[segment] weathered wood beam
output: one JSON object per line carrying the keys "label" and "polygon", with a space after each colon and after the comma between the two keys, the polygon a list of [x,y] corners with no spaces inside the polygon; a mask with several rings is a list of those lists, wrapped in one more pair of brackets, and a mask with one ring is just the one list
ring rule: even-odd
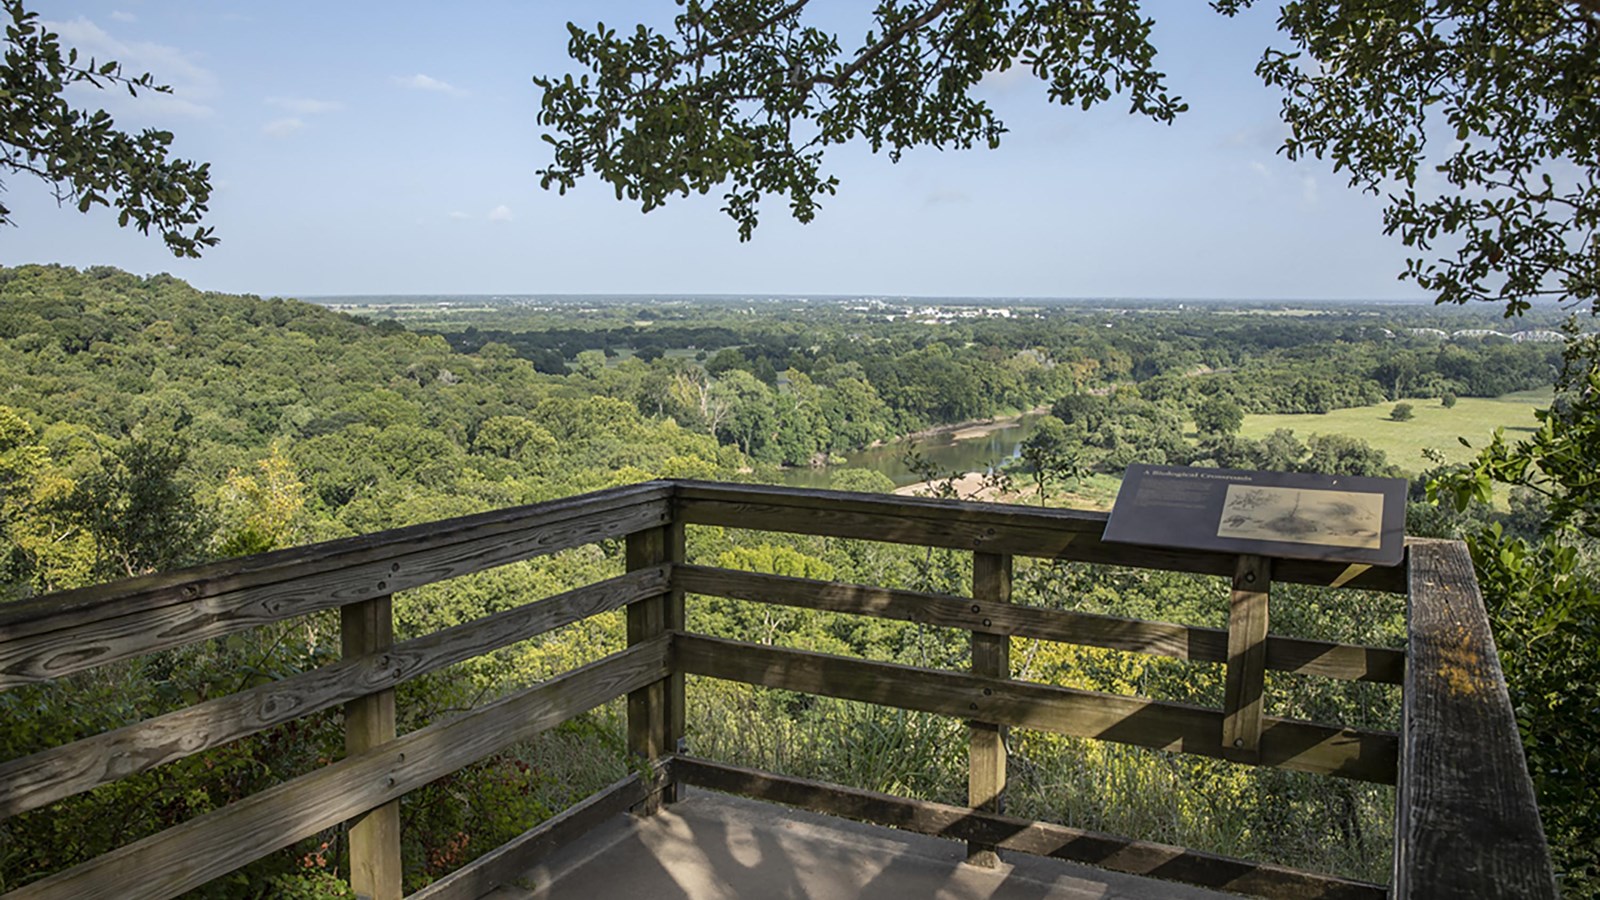
{"label": "weathered wood beam", "polygon": [[[350,859],[349,884],[357,896],[373,900],[399,900],[403,895],[399,799],[395,799],[353,817],[348,824]],[[344,706],[346,756],[358,756],[396,739],[396,702],[394,686],[389,685],[369,694],[349,700]],[[393,598],[387,595],[344,606],[341,610],[341,646],[344,659],[357,659],[381,653],[393,646]]]}
{"label": "weathered wood beam", "polygon": [[0,820],[209,749],[283,723],[333,707],[374,691],[472,658],[583,619],[657,595],[669,584],[665,566],[626,574],[395,645],[383,653],[336,663],[0,764]]}
{"label": "weathered wood beam", "polygon": [[[670,718],[667,694],[670,672],[665,672],[661,680],[641,686],[629,693],[627,700],[627,747],[638,762],[648,765],[673,749],[669,744]],[[626,615],[626,636],[629,647],[661,639],[667,633],[667,596],[663,593],[645,599],[628,607]],[[657,527],[627,535],[625,547],[626,566],[631,571],[662,566],[668,558],[668,528]],[[661,797],[653,793],[639,808],[640,814],[649,815],[658,811]]]}
{"label": "weathered wood beam", "polygon": [[1266,647],[1269,615],[1269,593],[1272,560],[1256,555],[1244,555],[1239,557],[1231,591],[1228,636],[1228,658],[1226,671],[1222,743],[1232,759],[1252,763],[1257,760],[1265,700]]}
{"label": "weathered wood beam", "polygon": [[[971,808],[997,813],[1004,812],[1004,798],[1007,782],[1007,757],[1004,726],[972,720],[969,725],[968,803]],[[972,592],[974,600],[1009,604],[1012,587],[1012,557],[978,552],[974,557]],[[975,632],[971,636],[971,668],[974,675],[993,679],[1010,680],[1010,636]],[[999,855],[994,845],[969,841],[967,862],[992,869],[1000,864]]]}
{"label": "weathered wood beam", "polygon": [[1169,845],[1133,840],[1069,827],[779,775],[682,756],[673,763],[676,774],[687,783],[715,790],[799,807],[825,814],[895,827],[899,829],[1093,865],[1104,869],[1282,900],[1321,898],[1325,900],[1381,900],[1388,895],[1384,886],[1266,864],[1239,860]]}
{"label": "weathered wood beam", "polygon": [[1405,683],[1400,782],[1397,786],[1393,892],[1394,898],[1554,898],[1557,894],[1550,858],[1513,711],[1469,553],[1461,541],[1417,541],[1408,546],[1410,584],[1409,625],[1412,660]]}
{"label": "weathered wood beam", "polygon": [[[844,613],[868,615],[998,635],[1035,638],[1212,663],[1225,663],[1228,658],[1228,630],[984,601],[945,595],[763,574],[710,567],[685,565],[672,568],[673,583],[689,593]],[[1268,635],[1266,665],[1269,669],[1353,680],[1399,684],[1404,679],[1405,651]]]}
{"label": "weathered wood beam", "polygon": [[95,666],[436,582],[630,533],[668,520],[667,486],[651,485],[327,543],[52,595],[23,603],[0,605],[0,688],[45,681]]}
{"label": "weathered wood beam", "polygon": [[[666,718],[665,751],[670,754],[685,750],[686,708],[685,675],[674,663],[665,685]],[[687,628],[685,592],[675,584],[669,584],[663,596],[664,627],[673,634],[684,632]],[[664,527],[666,567],[668,571],[686,561],[686,536],[684,524],[675,519]],[[676,780],[669,776],[661,785],[661,802],[672,803],[679,799],[679,788]]]}
{"label": "weathered wood beam", "polygon": [[[1106,513],[804,489],[676,481],[677,514],[687,523],[870,540],[1227,576],[1232,576],[1236,555],[1217,552],[1191,551],[1104,542],[1101,538],[1107,518]],[[1400,567],[1353,566],[1306,560],[1283,560],[1274,575],[1280,581],[1405,593],[1404,573]]]}
{"label": "weathered wood beam", "polygon": [[[1180,752],[1224,758],[1221,711],[1182,704],[999,679],[773,647],[695,635],[677,635],[674,646],[676,665],[687,673],[969,719]],[[1396,734],[1263,716],[1260,764],[1387,784],[1395,783],[1398,743]]]}
{"label": "weathered wood beam", "polygon": [[460,716],[425,727],[368,752],[332,764],[5,894],[5,900],[164,900],[204,884],[266,854],[399,797],[416,788],[664,676],[668,672],[669,635],[650,643],[633,647]]}

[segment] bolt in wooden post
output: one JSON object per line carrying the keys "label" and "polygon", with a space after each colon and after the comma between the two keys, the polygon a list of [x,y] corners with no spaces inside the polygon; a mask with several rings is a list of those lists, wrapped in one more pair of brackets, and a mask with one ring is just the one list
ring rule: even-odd
{"label": "bolt in wooden post", "polygon": [[[683,675],[675,671],[669,677],[630,692],[627,699],[627,738],[629,752],[644,763],[652,763],[664,754],[674,752],[683,731]],[[627,609],[627,641],[630,646],[650,640],[670,629],[682,629],[684,616],[682,592],[674,590],[630,605]],[[629,572],[683,559],[683,530],[680,522],[629,534],[626,539],[626,564]],[[641,815],[653,815],[663,803],[676,800],[676,785],[664,785],[637,806],[635,811]]]}
{"label": "bolt in wooden post", "polygon": [[[399,900],[402,896],[402,878],[399,801],[394,800],[349,821],[351,889],[360,897],[370,900]],[[392,597],[386,595],[343,606],[341,612],[341,640],[343,658],[349,659],[383,652],[393,645]],[[345,709],[346,748],[348,755],[356,755],[393,740],[396,735],[395,690],[387,689],[347,702]]]}
{"label": "bolt in wooden post", "polygon": [[1228,634],[1228,648],[1222,740],[1224,755],[1237,761],[1254,763],[1258,761],[1264,702],[1264,686],[1271,563],[1269,558],[1248,554],[1239,556],[1232,587]]}
{"label": "bolt in wooden post", "polygon": [[[978,810],[999,813],[1004,811],[1004,792],[1006,785],[1006,768],[1005,731],[1003,726],[979,722],[969,722],[969,806]],[[1010,603],[1012,583],[1012,556],[979,552],[974,554],[973,598],[980,603]],[[1009,678],[1009,636],[974,632],[972,636],[972,670],[975,675],[997,678]],[[1000,863],[999,853],[993,845],[969,841],[967,862],[992,869]]]}

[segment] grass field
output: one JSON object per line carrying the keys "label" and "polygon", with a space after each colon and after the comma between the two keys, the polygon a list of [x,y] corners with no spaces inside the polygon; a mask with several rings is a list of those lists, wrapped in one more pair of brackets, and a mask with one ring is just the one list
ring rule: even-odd
{"label": "grass field", "polygon": [[1388,418],[1394,403],[1339,410],[1325,414],[1269,415],[1246,415],[1239,435],[1258,440],[1278,428],[1289,428],[1303,442],[1313,434],[1347,434],[1364,439],[1375,448],[1385,451],[1390,462],[1409,472],[1418,472],[1429,467],[1420,450],[1431,447],[1440,451],[1452,462],[1465,462],[1475,452],[1461,445],[1457,437],[1466,437],[1476,448],[1485,445],[1496,427],[1504,427],[1510,440],[1535,429],[1534,409],[1549,405],[1552,394],[1550,388],[1510,394],[1494,399],[1460,398],[1454,408],[1444,409],[1437,399],[1410,399],[1416,417],[1401,423]]}

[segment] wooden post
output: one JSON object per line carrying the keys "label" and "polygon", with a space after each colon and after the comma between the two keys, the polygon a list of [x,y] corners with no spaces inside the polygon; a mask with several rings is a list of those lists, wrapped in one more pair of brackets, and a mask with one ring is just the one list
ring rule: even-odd
{"label": "wooden post", "polygon": [[[665,688],[666,720],[665,750],[670,753],[685,751],[685,673],[673,663]],[[674,586],[664,598],[664,624],[666,629],[678,633],[686,631],[685,591]],[[685,530],[682,521],[676,519],[664,527],[665,537],[666,561],[675,565],[684,563],[686,559]],[[679,798],[678,780],[674,779],[663,787],[661,798],[663,803],[675,803]]]}
{"label": "wooden post", "polygon": [[1271,562],[1269,558],[1246,554],[1239,557],[1233,580],[1229,614],[1228,645],[1222,742],[1225,755],[1236,761],[1258,762],[1262,725]]}
{"label": "wooden post", "polygon": [[[683,675],[676,672],[670,676],[629,693],[627,700],[627,739],[629,751],[643,763],[652,763],[665,753],[675,752],[677,743],[682,734]],[[683,628],[683,600],[680,590],[671,592],[634,603],[627,608],[627,642],[632,646],[655,638],[670,628]],[[683,553],[683,532],[681,524],[670,524],[629,534],[626,539],[626,564],[629,571],[656,566],[673,559],[681,560]],[[676,800],[675,785],[666,785],[655,791],[635,809],[641,815],[653,815],[663,802]]]}
{"label": "wooden post", "polygon": [[[350,881],[353,892],[368,900],[401,900],[402,880],[399,803],[396,799],[349,821]],[[385,595],[341,607],[341,638],[343,658],[349,659],[383,652],[393,645],[392,597]],[[395,691],[389,688],[348,702],[345,707],[346,752],[353,756],[396,739]]]}
{"label": "wooden post", "polygon": [[1407,540],[1409,662],[1405,674],[1400,776],[1395,794],[1394,863],[1391,897],[1400,900],[1419,898],[1554,898],[1560,896],[1510,697],[1469,551],[1461,541]]}
{"label": "wooden post", "polygon": [[[995,813],[1003,812],[1007,762],[1003,726],[978,722],[969,722],[969,806],[975,809]],[[1010,603],[1012,584],[1012,556],[979,552],[974,554],[973,599],[979,603]],[[972,673],[977,675],[995,678],[1009,678],[1009,636],[974,632],[972,636]],[[999,854],[994,845],[969,841],[967,862],[991,869],[999,864]]]}

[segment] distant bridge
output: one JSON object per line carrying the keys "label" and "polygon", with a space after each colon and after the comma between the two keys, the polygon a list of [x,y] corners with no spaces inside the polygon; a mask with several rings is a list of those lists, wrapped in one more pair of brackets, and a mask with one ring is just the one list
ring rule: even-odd
{"label": "distant bridge", "polygon": [[1559,343],[1565,341],[1565,336],[1559,331],[1536,329],[1506,333],[1491,329],[1465,329],[1449,332],[1435,328],[1408,328],[1406,333],[1421,337],[1433,337],[1443,340],[1484,340],[1494,338],[1507,339],[1517,343]]}

